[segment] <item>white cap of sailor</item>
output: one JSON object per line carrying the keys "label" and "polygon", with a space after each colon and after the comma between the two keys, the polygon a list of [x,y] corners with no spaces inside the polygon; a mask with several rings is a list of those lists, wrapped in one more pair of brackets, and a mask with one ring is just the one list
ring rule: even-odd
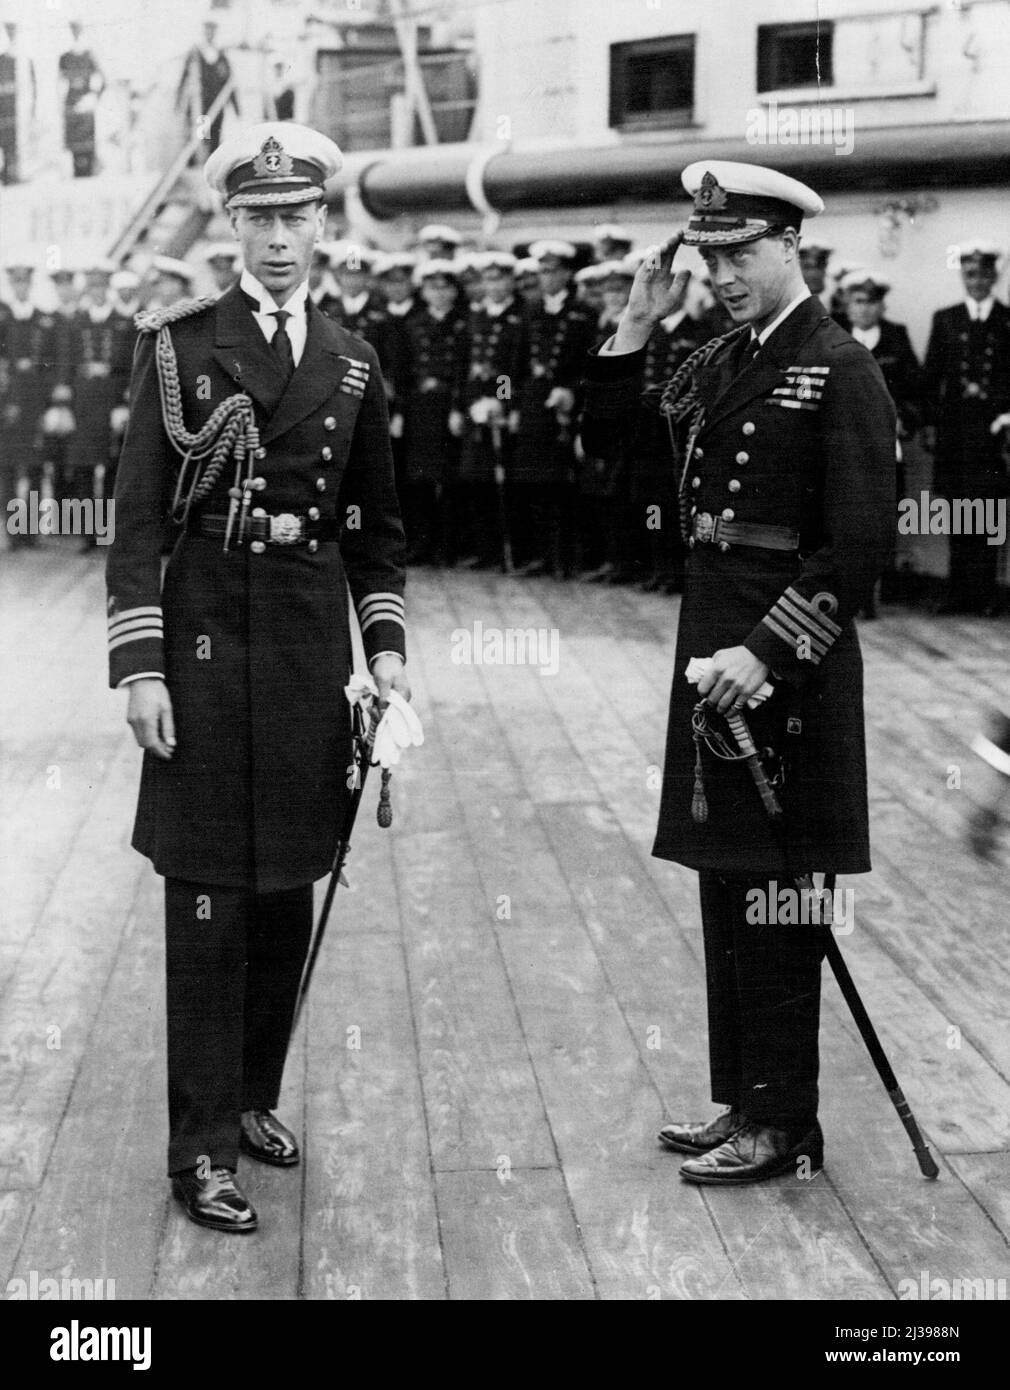
{"label": "white cap of sailor", "polygon": [[455,247],[460,245],[462,241],[462,236],[457,230],[446,224],[428,224],[421,228],[417,235],[417,241],[423,245],[431,243]]}
{"label": "white cap of sailor", "polygon": [[449,280],[454,284],[459,285],[461,274],[461,267],[459,261],[442,258],[433,258],[417,265],[414,270],[412,278],[415,284],[419,286],[427,279],[438,277],[443,277]]}
{"label": "white cap of sailor", "polygon": [[982,238],[971,238],[959,244],[959,259],[962,265],[966,262],[975,262],[986,268],[993,268],[1001,261],[1004,254],[1004,249],[994,241]]}
{"label": "white cap of sailor", "polygon": [[192,267],[186,262],[172,257],[161,255],[155,255],[151,261],[151,269],[159,275],[175,277],[191,287],[195,278],[195,273]]}
{"label": "white cap of sailor", "polygon": [[205,180],[222,198],[229,209],[245,206],[275,206],[322,201],[326,183],[342,166],[343,159],[337,144],[319,132],[292,122],[264,122],[249,127],[224,142],[211,154],[204,167]]}
{"label": "white cap of sailor", "polygon": [[877,272],[863,268],[855,268],[843,276],[839,282],[839,289],[845,292],[860,291],[865,293],[874,299],[883,298],[891,288],[891,281]]}
{"label": "white cap of sailor", "polygon": [[224,241],[216,241],[208,244],[204,251],[204,260],[209,264],[219,261],[235,265],[240,257],[240,251],[236,243]]}
{"label": "white cap of sailor", "polygon": [[694,208],[684,236],[685,244],[699,247],[739,245],[754,241],[790,225],[798,231],[804,218],[818,215],[825,208],[822,199],[806,185],[773,169],[742,162],[703,160],[688,165],[681,177],[684,188],[694,198]]}
{"label": "white cap of sailor", "polygon": [[377,279],[394,273],[404,276],[410,277],[417,263],[416,255],[406,252],[392,252],[377,254],[372,267],[373,274]]}
{"label": "white cap of sailor", "polygon": [[529,247],[529,256],[541,264],[548,258],[569,264],[575,260],[578,254],[576,248],[572,243],[559,239],[543,239],[532,243]]}

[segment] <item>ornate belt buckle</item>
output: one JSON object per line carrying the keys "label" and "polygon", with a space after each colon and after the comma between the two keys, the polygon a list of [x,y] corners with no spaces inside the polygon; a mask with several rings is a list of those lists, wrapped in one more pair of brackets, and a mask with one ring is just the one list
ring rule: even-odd
{"label": "ornate belt buckle", "polygon": [[708,543],[712,541],[714,534],[714,519],[712,515],[706,512],[698,514],[695,518],[694,534],[697,541],[704,543]]}
{"label": "ornate belt buckle", "polygon": [[302,520],[293,514],[285,513],[270,516],[270,539],[272,543],[284,545],[294,544],[302,537]]}

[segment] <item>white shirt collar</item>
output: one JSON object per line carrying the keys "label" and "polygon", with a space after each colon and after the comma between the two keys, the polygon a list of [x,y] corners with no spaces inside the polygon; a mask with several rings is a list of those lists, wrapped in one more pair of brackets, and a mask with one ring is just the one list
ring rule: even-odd
{"label": "white shirt collar", "polygon": [[545,311],[550,314],[556,314],[560,312],[564,306],[568,295],[568,289],[566,288],[551,295],[545,295],[542,302]]}
{"label": "white shirt collar", "polygon": [[[255,319],[268,342],[271,342],[280,322],[273,316],[281,309],[271,294],[248,270],[243,270],[239,282],[240,289],[257,301],[260,307],[252,310]],[[308,282],[307,278],[296,289],[282,308],[292,316],[286,322],[286,331],[291,343],[293,360],[296,366],[300,361],[307,339],[307,316]]]}
{"label": "white shirt collar", "polygon": [[480,306],[486,312],[489,317],[496,318],[500,316],[508,310],[514,304],[514,298],[512,297],[502,303],[493,303],[485,299]]}
{"label": "white shirt collar", "polygon": [[803,289],[796,296],[776,318],[759,333],[755,333],[752,326],[751,333],[751,343],[756,339],[762,348],[769,338],[784,321],[802,302],[811,297],[810,289],[804,285]]}
{"label": "white shirt collar", "polygon": [[340,295],[341,302],[345,312],[349,314],[357,314],[364,308],[367,301],[369,293],[367,289],[354,296]]}
{"label": "white shirt collar", "polygon": [[992,310],[995,300],[994,295],[990,295],[980,302],[967,297],[965,302],[971,321],[977,321],[986,322]]}
{"label": "white shirt collar", "polygon": [[88,316],[93,324],[98,324],[104,323],[111,315],[113,311],[113,305],[109,299],[104,304],[100,305],[89,303],[87,307]]}
{"label": "white shirt collar", "polygon": [[31,318],[35,311],[36,306],[31,300],[23,301],[16,299],[9,300],[9,307],[14,318],[19,321],[26,321]]}
{"label": "white shirt collar", "polygon": [[440,323],[444,321],[449,316],[452,311],[451,307],[437,313],[430,305],[427,305],[427,312],[431,318]]}
{"label": "white shirt collar", "polygon": [[397,302],[387,302],[386,307],[388,313],[395,317],[403,317],[407,315],[415,305],[416,300],[413,297]]}
{"label": "white shirt collar", "polygon": [[869,328],[863,329],[852,326],[849,331],[854,338],[870,351],[880,342],[881,330],[879,323]]}

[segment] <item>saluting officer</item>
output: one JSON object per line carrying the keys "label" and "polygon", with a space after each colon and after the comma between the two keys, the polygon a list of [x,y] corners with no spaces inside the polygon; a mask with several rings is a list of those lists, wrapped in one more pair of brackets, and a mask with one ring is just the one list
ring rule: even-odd
{"label": "saluting officer", "polygon": [[514,399],[519,419],[516,444],[511,463],[510,528],[520,575],[541,574],[548,570],[567,572],[571,563],[567,535],[562,533],[562,512],[571,511],[574,488],[573,424],[584,357],[596,334],[595,316],[576,300],[571,284],[577,252],[573,245],[560,239],[534,242],[529,251],[539,266],[541,302],[528,306],[526,325],[529,358],[524,380]]}
{"label": "saluting officer", "polygon": [[462,401],[468,358],[468,333],[465,313],[459,304],[459,275],[455,262],[435,259],[420,263],[415,272],[425,310],[406,319],[406,380],[404,440],[405,505],[410,562],[445,564],[455,558],[455,540],[450,534],[449,508],[458,477],[459,446],[464,427]]}
{"label": "saluting officer", "polygon": [[[206,163],[206,180],[223,196],[245,265],[239,284],[219,299],[203,299],[140,315],[129,424],[116,482],[117,526],[107,568],[111,685],[129,684],[128,720],[145,753],[133,843],[166,879],[169,1128],[168,1166],[175,1196],[193,1221],[227,1232],[252,1231],[258,1218],[234,1178],[239,1152],[280,1167],[299,1162],[298,1141],[275,1116],[295,1000],[311,933],[313,884],[329,870],[346,795],[352,742],[344,690],[351,669],[348,588],[355,604],[367,658],[381,695],[393,687],[410,696],[404,673],[403,534],[393,482],[385,396],[374,350],[321,315],[306,295],[310,258],[324,228],[323,184],[341,165],[339,149],[322,135],[292,123],[266,123],[223,143]],[[177,540],[161,583],[161,549],[167,510],[177,524]]]}
{"label": "saluting officer", "polygon": [[[728,1107],[714,1122],[669,1125],[660,1136],[668,1147],[690,1156],[679,1171],[690,1181],[728,1185],[758,1181],[789,1169],[804,1155],[814,1169],[822,1163],[823,1141],[817,1119],[818,1035],[822,931],[814,926],[773,924],[769,901],[798,872],[862,873],[870,870],[860,654],[852,618],[874,585],[894,528],[895,413],[880,372],[869,353],[834,323],[803,282],[798,255],[802,218],[822,211],[821,198],[797,180],[748,164],[707,161],[691,165],[681,176],[695,206],[685,234],[677,234],[638,273],[620,329],[589,364],[587,428],[595,419],[603,443],[639,405],[646,344],[656,324],[682,304],[687,279],[670,268],[681,241],[698,247],[717,294],[739,327],[694,352],[661,394],[679,435],[681,491],[690,549],[676,647],[656,854],[699,871],[708,988],[712,1099]],[[773,748],[781,760],[785,829],[775,832],[745,766],[693,748],[692,715],[700,696],[713,711],[741,710],[767,681],[774,693],[749,716],[758,749]],[[696,690],[685,679],[691,657],[712,659]]]}
{"label": "saluting officer", "polygon": [[469,363],[463,399],[466,421],[461,452],[459,529],[466,556],[462,563],[474,568],[501,567],[504,563],[506,537],[506,491],[513,433],[510,427],[513,396],[524,368],[524,316],[514,294],[514,255],[493,250],[475,258],[484,298],[478,308],[471,311],[469,322]]}
{"label": "saluting officer", "polygon": [[[1003,452],[1005,416],[1010,410],[1010,309],[993,295],[1002,251],[990,242],[973,241],[960,247],[960,270],[965,289],[964,301],[934,313],[923,372],[925,405],[929,424],[935,428],[934,487],[945,497],[990,500],[1005,497],[1009,487]],[[997,588],[998,546],[988,544],[989,537],[983,533],[949,536],[949,591],[937,610],[941,614],[969,612],[995,617],[1000,609]]]}

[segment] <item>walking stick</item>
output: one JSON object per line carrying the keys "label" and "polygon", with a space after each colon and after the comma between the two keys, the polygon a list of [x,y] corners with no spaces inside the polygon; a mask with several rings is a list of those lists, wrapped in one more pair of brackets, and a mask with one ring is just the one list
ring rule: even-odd
{"label": "walking stick", "polygon": [[[291,1032],[297,1028],[322,943],[338,884],[348,885],[343,870],[350,847],[350,838],[355,822],[369,768],[377,728],[384,710],[377,700],[373,700],[366,729],[360,705],[353,705],[353,718],[356,726],[353,738],[355,782],[349,797],[319,920],[306,961],[295,1009]],[[377,817],[379,827],[388,828],[392,820],[389,792],[390,770],[384,767]]]}
{"label": "walking stick", "polygon": [[502,541],[503,572],[509,574],[513,572],[513,556],[508,522],[507,503],[505,489],[505,472],[502,445],[502,428],[500,420],[492,419],[491,424],[492,446],[494,458],[494,476],[498,506],[499,529]]}
{"label": "walking stick", "polygon": [[[829,921],[824,926],[827,959],[865,1045],[891,1101],[910,1139],[922,1174],[931,1180],[938,1177],[939,1169],[925,1142],[841,953]],[[731,710],[724,717],[747,764],[769,818],[778,826],[782,825],[783,810],[775,791],[768,778],[744,716],[739,711]],[[796,874],[793,878],[800,893],[820,897],[824,891],[834,894],[835,874],[825,875],[824,890],[816,890],[811,874]]]}

